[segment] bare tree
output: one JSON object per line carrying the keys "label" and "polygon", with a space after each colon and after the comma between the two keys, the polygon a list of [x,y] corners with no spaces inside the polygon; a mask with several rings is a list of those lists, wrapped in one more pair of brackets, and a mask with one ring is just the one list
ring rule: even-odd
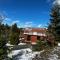
{"label": "bare tree", "polygon": [[6,17],[5,14],[1,13],[0,14],[0,25]]}

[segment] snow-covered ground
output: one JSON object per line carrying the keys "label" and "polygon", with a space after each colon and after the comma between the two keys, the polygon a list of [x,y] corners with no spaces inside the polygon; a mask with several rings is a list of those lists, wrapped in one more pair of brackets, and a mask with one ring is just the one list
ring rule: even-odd
{"label": "snow-covered ground", "polygon": [[60,47],[58,47],[54,48],[54,50],[52,51],[52,55],[51,53],[48,59],[51,60],[60,60]]}
{"label": "snow-covered ground", "polygon": [[8,43],[7,42],[6,46],[15,46],[13,45],[12,45]]}
{"label": "snow-covered ground", "polygon": [[60,46],[60,43],[58,43],[58,46]]}
{"label": "snow-covered ground", "polygon": [[35,54],[39,54],[44,51],[36,52],[31,52],[33,51],[29,48],[25,48],[27,49],[14,50],[9,54],[8,55],[11,59],[13,56],[13,60],[32,60],[32,58],[33,58],[37,55]]}
{"label": "snow-covered ground", "polygon": [[[9,43],[7,43],[6,46],[15,46]],[[26,43],[20,43],[17,45],[26,45]]]}
{"label": "snow-covered ground", "polygon": [[[30,49],[32,48],[27,48],[18,50],[14,50],[10,53],[7,55],[11,58],[13,58],[13,60],[32,60],[34,57],[35,59],[37,54],[39,59],[40,58],[42,60],[60,60],[60,44],[59,42],[58,47],[55,47],[52,51],[48,52],[46,52],[43,50],[39,52],[34,52]],[[42,57],[41,55],[42,52]],[[44,52],[44,53],[43,54],[43,52]],[[37,60],[38,60],[38,59],[37,58]]]}
{"label": "snow-covered ground", "polygon": [[17,45],[26,45],[26,43],[20,43]]}

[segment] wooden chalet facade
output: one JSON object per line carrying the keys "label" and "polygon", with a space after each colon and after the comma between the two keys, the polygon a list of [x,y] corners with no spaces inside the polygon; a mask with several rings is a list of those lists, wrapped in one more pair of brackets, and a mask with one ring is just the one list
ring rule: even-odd
{"label": "wooden chalet facade", "polygon": [[46,40],[47,35],[46,37],[46,30],[48,29],[44,28],[25,28],[21,38],[19,39],[26,43],[36,44],[36,41],[39,40]]}

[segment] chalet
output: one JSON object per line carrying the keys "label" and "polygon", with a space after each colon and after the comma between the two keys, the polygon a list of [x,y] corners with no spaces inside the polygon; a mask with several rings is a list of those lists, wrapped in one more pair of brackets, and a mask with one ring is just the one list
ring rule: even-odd
{"label": "chalet", "polygon": [[21,40],[26,43],[36,44],[36,41],[41,39],[42,40],[46,40],[46,30],[48,29],[44,28],[26,28],[25,27],[24,32],[21,37],[20,40]]}

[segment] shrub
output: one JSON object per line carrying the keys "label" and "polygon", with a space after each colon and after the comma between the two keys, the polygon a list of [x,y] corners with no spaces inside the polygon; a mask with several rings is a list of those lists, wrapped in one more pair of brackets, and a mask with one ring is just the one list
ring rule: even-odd
{"label": "shrub", "polygon": [[49,47],[49,45],[47,41],[37,40],[36,44],[37,43],[35,46],[36,47],[33,47],[34,52],[35,51],[39,51]]}

